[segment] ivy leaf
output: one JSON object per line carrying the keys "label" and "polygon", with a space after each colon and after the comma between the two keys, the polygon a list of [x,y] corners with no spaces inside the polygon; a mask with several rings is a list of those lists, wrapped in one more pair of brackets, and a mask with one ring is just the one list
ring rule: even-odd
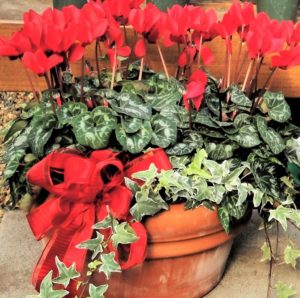
{"label": "ivy leaf", "polygon": [[50,271],[44,278],[42,282],[41,283],[40,290],[40,294],[38,295],[36,295],[26,296],[32,298],[34,297],[39,298],[61,298],[66,296],[69,292],[65,290],[53,290],[52,277],[52,271]]}
{"label": "ivy leaf", "polygon": [[98,232],[96,232],[97,236],[97,237],[83,242],[77,245],[76,247],[80,249],[87,249],[91,251],[93,251],[92,259],[94,259],[97,255],[99,253],[103,252],[103,248],[102,243],[104,239],[104,236]]}
{"label": "ivy leaf", "polygon": [[290,119],[291,115],[291,112],[290,107],[286,101],[283,94],[281,93],[275,93],[268,91],[264,94],[263,98],[269,110],[267,114],[271,117],[270,118],[278,122],[283,123]]}
{"label": "ivy leaf", "polygon": [[119,264],[115,261],[115,254],[116,253],[112,252],[108,254],[101,254],[101,260],[102,264],[99,269],[99,272],[103,272],[106,276],[107,279],[109,279],[111,275],[111,273],[116,272],[121,272],[121,268]]}
{"label": "ivy leaf", "polygon": [[25,154],[25,150],[23,149],[19,149],[14,151],[10,154],[10,158],[6,165],[4,173],[4,180],[6,180],[13,176],[20,164],[20,161]]}
{"label": "ivy leaf", "polygon": [[158,173],[156,166],[155,166],[152,162],[148,170],[140,171],[133,174],[132,177],[135,179],[141,180],[141,181],[145,182],[146,185],[151,185],[157,177]]}
{"label": "ivy leaf", "polygon": [[300,250],[296,249],[292,246],[291,245],[287,245],[284,251],[284,260],[286,264],[289,264],[295,269],[297,263],[297,259],[300,258]]}
{"label": "ivy leaf", "polygon": [[262,252],[262,255],[263,253],[261,260],[259,261],[263,262],[267,261],[271,261],[271,250],[269,246],[265,241],[261,248]]}
{"label": "ivy leaf", "polygon": [[105,107],[96,107],[92,112],[84,113],[81,117],[75,118],[72,124],[74,133],[77,140],[80,145],[87,146],[93,149],[101,149],[107,147],[112,131],[115,129],[117,123],[117,119],[114,115],[113,111],[109,108]]}
{"label": "ivy leaf", "polygon": [[90,284],[89,287],[89,293],[90,297],[88,298],[105,298],[104,294],[107,290],[108,289],[108,285],[107,284],[103,285],[101,285],[97,287],[92,284]]}
{"label": "ivy leaf", "polygon": [[141,190],[136,193],[136,203],[131,207],[130,212],[137,221],[141,221],[142,218],[147,215],[154,215],[160,211],[163,210],[168,210],[168,205],[162,198],[159,193],[155,193],[151,190],[148,188],[142,187]]}
{"label": "ivy leaf", "polygon": [[121,244],[129,244],[135,242],[139,239],[132,228],[130,226],[127,222],[124,222],[120,224],[116,226],[115,225],[114,233],[111,238],[113,242],[114,247],[117,248],[118,245]]}
{"label": "ivy leaf", "polygon": [[282,152],[285,148],[286,147],[284,141],[280,135],[280,134],[276,132],[273,128],[268,127],[265,120],[262,116],[258,116],[256,117],[257,127],[259,132],[262,138],[266,144],[268,144],[272,152],[277,155],[278,154]]}
{"label": "ivy leaf", "polygon": [[287,221],[290,217],[292,212],[291,208],[283,207],[281,204],[280,206],[273,210],[270,210],[269,221],[270,221],[273,219],[277,220],[282,226],[285,231],[287,230]]}
{"label": "ivy leaf", "polygon": [[102,229],[113,228],[114,226],[118,224],[118,222],[117,220],[113,218],[111,214],[108,214],[103,220],[93,225],[92,229]]}
{"label": "ivy leaf", "polygon": [[292,285],[288,285],[284,283],[279,281],[280,282],[276,283],[275,287],[277,291],[277,298],[288,298],[293,296],[297,294],[297,292],[293,287]]}
{"label": "ivy leaf", "polygon": [[208,156],[205,150],[203,149],[199,150],[198,150],[194,157],[192,161],[187,167],[185,173],[188,175],[196,175],[200,177],[205,179],[209,179],[213,177],[210,174],[210,173],[203,169],[201,169],[203,161],[208,157]]}
{"label": "ivy leaf", "polygon": [[152,144],[162,148],[165,148],[172,144],[176,141],[177,137],[177,128],[176,123],[172,120],[168,118],[158,114],[154,116],[153,116],[151,120],[152,130],[153,128],[153,133],[151,141]]}
{"label": "ivy leaf", "polygon": [[132,134],[127,134],[121,124],[117,126],[115,131],[117,140],[122,146],[124,151],[128,151],[133,154],[136,154],[141,152],[150,141],[152,137],[152,130],[151,126],[150,121],[144,121],[142,126],[141,127],[136,133]]}
{"label": "ivy leaf", "polygon": [[56,283],[64,285],[65,289],[69,284],[71,279],[74,279],[79,277],[80,275],[80,273],[76,271],[75,264],[74,262],[70,267],[66,267],[66,266],[63,262],[62,263],[56,255],[55,259],[57,269],[58,267],[59,276],[52,281],[55,283]]}

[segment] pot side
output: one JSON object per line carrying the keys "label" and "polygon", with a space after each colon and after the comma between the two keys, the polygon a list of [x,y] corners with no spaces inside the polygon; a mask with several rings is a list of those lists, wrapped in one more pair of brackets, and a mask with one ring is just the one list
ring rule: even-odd
{"label": "pot side", "polygon": [[[192,210],[185,210],[183,204],[170,205],[170,209],[146,220],[145,224],[148,234],[147,258],[144,263],[121,273],[114,273],[109,281],[109,288],[104,297],[111,298],[165,298],[169,296],[173,298],[198,298],[203,296],[214,288],[222,277],[234,238],[238,235],[250,217],[250,212],[228,235],[224,230],[218,218],[217,210],[210,210],[202,206]],[[100,274],[95,274],[92,281],[96,286],[106,282]]]}

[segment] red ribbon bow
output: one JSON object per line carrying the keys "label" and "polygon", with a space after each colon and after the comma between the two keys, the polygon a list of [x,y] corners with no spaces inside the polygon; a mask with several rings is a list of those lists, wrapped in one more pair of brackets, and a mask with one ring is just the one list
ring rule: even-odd
{"label": "red ribbon bow", "polygon": [[[139,222],[133,222],[129,210],[132,197],[131,191],[124,186],[124,176],[130,177],[135,172],[148,169],[152,162],[160,170],[167,170],[172,168],[167,156],[162,149],[154,149],[124,165],[118,157],[118,153],[107,150],[94,151],[89,158],[79,155],[73,152],[55,152],[50,154],[30,169],[27,174],[28,182],[39,186],[49,191],[51,195],[47,201],[37,208],[32,210],[28,216],[28,221],[36,239],[39,240],[46,236],[51,236],[35,268],[33,275],[33,284],[38,290],[42,280],[51,269],[56,273],[55,255],[68,266],[75,262],[77,271],[83,273],[87,250],[75,247],[82,242],[92,238],[93,231],[92,226],[106,217],[109,211],[116,219],[129,222],[139,239],[128,247],[128,257],[126,261],[119,260],[122,269],[127,269],[144,261],[146,255],[147,235],[144,226]],[[54,185],[53,174],[63,175],[63,182]],[[116,259],[119,253],[110,245],[110,249],[116,252]]]}

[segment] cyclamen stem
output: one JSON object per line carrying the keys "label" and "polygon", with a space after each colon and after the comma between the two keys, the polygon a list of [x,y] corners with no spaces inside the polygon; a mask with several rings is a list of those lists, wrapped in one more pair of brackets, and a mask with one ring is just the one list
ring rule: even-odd
{"label": "cyclamen stem", "polygon": [[52,88],[49,77],[47,73],[44,74],[44,75],[47,86],[49,91],[51,104],[53,112],[54,110],[55,112],[55,106],[52,90]]}
{"label": "cyclamen stem", "polygon": [[239,66],[239,64],[242,50],[243,44],[243,42],[241,38],[239,45],[238,54],[237,58],[235,71],[234,75],[234,79],[232,79],[236,82],[238,77],[239,71],[238,72]]}
{"label": "cyclamen stem", "polygon": [[84,55],[81,60],[81,77],[80,92],[80,101],[83,102],[83,97],[84,87],[84,83],[85,67],[85,60]]}
{"label": "cyclamen stem", "polygon": [[[238,71],[235,81],[237,84],[239,81],[241,76],[242,70],[247,59],[248,54],[247,51],[244,51],[243,58],[242,57],[242,62],[238,64],[240,64],[241,65],[237,65]],[[243,50],[245,43],[244,41],[242,44],[242,50]]]}
{"label": "cyclamen stem", "polygon": [[39,102],[40,101],[40,97],[36,95],[39,94],[40,94],[40,92],[38,93],[35,88],[31,77],[26,67],[24,65],[24,69],[27,77],[30,84],[31,89],[35,99]]}
{"label": "cyclamen stem", "polygon": [[163,55],[159,44],[157,42],[158,53],[159,51],[160,58],[162,62],[165,74],[168,80],[169,80],[169,76],[165,61]]}
{"label": "cyclamen stem", "polygon": [[247,82],[248,82],[249,77],[252,71],[252,69],[254,65],[255,60],[253,59],[251,59],[251,61],[248,67],[246,75],[243,83],[242,90],[243,91],[245,91]]}
{"label": "cyclamen stem", "polygon": [[144,67],[144,62],[145,58],[143,56],[141,59],[140,69],[139,70],[139,75],[138,79],[139,81],[142,80],[143,71]]}
{"label": "cyclamen stem", "polygon": [[111,87],[110,85],[111,90],[113,89],[114,85],[115,77],[116,73],[117,57],[117,51],[115,47],[114,49],[114,56],[113,67],[112,72]]}
{"label": "cyclamen stem", "polygon": [[198,53],[198,59],[197,66],[199,70],[201,66],[201,59],[202,45],[202,41],[203,39],[202,34],[201,34],[199,42]]}
{"label": "cyclamen stem", "polygon": [[96,66],[98,78],[99,84],[100,86],[100,72],[99,57],[99,48],[100,46],[98,38],[96,41],[95,48],[95,54]]}
{"label": "cyclamen stem", "polygon": [[189,99],[189,129],[192,130],[192,101],[193,100]]}
{"label": "cyclamen stem", "polygon": [[231,83],[231,67],[232,55],[231,52],[228,56],[228,60],[227,75],[227,88],[229,88]]}

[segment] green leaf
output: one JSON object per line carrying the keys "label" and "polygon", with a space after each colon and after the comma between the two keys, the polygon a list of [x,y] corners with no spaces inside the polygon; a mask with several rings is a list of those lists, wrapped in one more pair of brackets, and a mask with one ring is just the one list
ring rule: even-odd
{"label": "green leaf", "polygon": [[141,171],[137,172],[132,175],[132,178],[140,180],[146,183],[145,184],[145,185],[150,186],[154,181],[157,177],[158,176],[158,172],[156,167],[152,162],[148,170]]}
{"label": "green leaf", "polygon": [[185,173],[188,175],[196,175],[200,177],[205,179],[209,179],[212,178],[212,177],[209,172],[208,172],[200,167],[202,167],[203,160],[207,158],[208,156],[205,150],[203,149],[200,150],[199,149],[193,158],[192,161],[187,167]]}
{"label": "green leaf", "polygon": [[99,272],[103,272],[106,276],[107,280],[108,279],[111,277],[111,273],[116,272],[121,272],[121,268],[119,264],[115,261],[115,254],[116,253],[112,252],[108,254],[101,254],[101,258],[102,264],[99,269]]}
{"label": "green leaf", "polygon": [[212,142],[207,142],[203,145],[205,145],[205,149],[208,154],[209,158],[219,161],[220,160],[225,160],[230,158],[233,157],[235,151],[239,146],[235,143],[234,142],[225,144]]}
{"label": "green leaf", "polygon": [[275,93],[268,91],[264,94],[263,98],[269,110],[267,114],[271,117],[270,118],[278,122],[283,123],[290,119],[291,115],[291,111],[289,106],[285,99],[283,94],[281,93]]}
{"label": "green leaf", "polygon": [[284,260],[286,264],[290,264],[295,270],[296,267],[298,257],[299,259],[300,257],[300,250],[296,249],[291,245],[287,245],[284,251]]}
{"label": "green leaf", "polygon": [[231,91],[231,101],[237,105],[237,106],[250,107],[252,106],[252,101],[246,96],[242,90],[241,90],[236,86],[232,86]]}
{"label": "green leaf", "polygon": [[118,113],[124,114],[131,117],[145,120],[149,120],[150,119],[152,114],[152,110],[151,106],[147,104],[138,96],[134,94],[130,93],[123,92],[118,95],[116,99],[110,99],[109,102],[112,109]]}
{"label": "green leaf", "polygon": [[5,143],[6,142],[17,133],[19,133],[24,130],[27,126],[29,121],[21,119],[15,119],[12,124],[6,134],[5,134],[3,142]]}
{"label": "green leaf", "polygon": [[64,263],[60,261],[58,257],[56,256],[55,258],[56,266],[58,270],[59,276],[52,281],[55,283],[62,284],[66,288],[69,284],[71,280],[76,278],[80,277],[80,273],[76,271],[75,264],[74,262],[70,267],[67,267]]}
{"label": "green leaf", "polygon": [[136,192],[140,190],[140,186],[134,181],[127,177],[124,177],[124,179],[126,187],[130,189],[133,195],[134,197],[136,193]]}
{"label": "green leaf", "polygon": [[121,122],[122,126],[126,133],[135,133],[141,128],[143,124],[143,120],[137,118],[133,118],[125,115],[125,116],[121,118]]}
{"label": "green leaf", "polygon": [[20,149],[13,151],[10,155],[10,159],[6,165],[4,173],[4,180],[6,180],[13,176],[15,173],[20,164],[20,161],[25,154],[25,150],[21,149]]}
{"label": "green leaf", "polygon": [[237,128],[241,128],[242,126],[251,124],[252,115],[251,117],[250,115],[245,113],[240,113],[242,114],[239,114],[235,117],[234,122],[234,126]]}
{"label": "green leaf", "polygon": [[268,242],[264,242],[264,243],[261,248],[262,254],[263,254],[261,259],[260,261],[262,262],[271,261],[272,256],[271,255],[271,250],[268,244],[266,243]]}
{"label": "green leaf", "polygon": [[149,215],[154,215],[160,211],[162,210],[166,210],[168,209],[168,205],[162,198],[159,193],[155,193],[151,190],[148,188],[142,187],[141,190],[136,193],[136,203],[131,207],[130,212],[137,221],[141,221],[144,216]]}
{"label": "green leaf", "polygon": [[120,224],[116,226],[115,225],[114,232],[111,238],[113,242],[114,247],[117,248],[118,245],[121,244],[129,244],[135,242],[139,239],[132,228],[131,227],[127,222],[124,222]]}
{"label": "green leaf", "polygon": [[42,127],[34,127],[30,135],[28,137],[28,142],[33,154],[36,156],[41,157],[45,156],[44,155],[44,147],[52,135],[53,129],[47,130],[46,130]]}
{"label": "green leaf", "polygon": [[201,124],[208,127],[213,128],[219,128],[219,126],[211,120],[210,114],[208,108],[203,108],[197,113],[195,118],[193,119],[193,123],[196,123]]}
{"label": "green leaf", "polygon": [[40,294],[35,296],[31,296],[31,297],[42,298],[61,298],[66,296],[69,292],[65,290],[53,290],[52,277],[52,271],[50,271],[45,277],[42,282],[40,288]]}
{"label": "green leaf", "polygon": [[153,128],[153,133],[151,141],[152,144],[162,148],[165,148],[172,144],[176,141],[177,137],[177,128],[176,123],[172,120],[168,118],[158,114],[154,116],[153,116],[151,120],[152,130]]}
{"label": "green leaf", "polygon": [[103,285],[101,285],[97,287],[92,284],[90,284],[89,287],[89,293],[90,297],[88,298],[105,298],[104,294],[107,290],[108,289],[108,285],[107,284]]}
{"label": "green leaf", "polygon": [[292,212],[291,208],[283,207],[281,204],[280,206],[273,210],[270,210],[269,221],[270,221],[273,219],[277,220],[281,225],[286,232],[287,228],[287,221],[290,217]]}
{"label": "green leaf", "polygon": [[276,132],[273,128],[268,127],[265,120],[262,116],[257,116],[256,118],[257,126],[259,133],[264,141],[264,142],[268,144],[272,152],[277,155],[278,154],[282,152],[285,148],[286,147],[284,141],[280,135],[280,134]]}
{"label": "green leaf", "polygon": [[228,233],[230,232],[230,216],[228,211],[226,207],[218,207],[218,216],[223,227],[227,234]]}
{"label": "green leaf", "polygon": [[103,252],[103,248],[102,244],[104,240],[104,236],[98,232],[96,232],[97,236],[97,237],[83,242],[77,245],[76,247],[80,249],[87,249],[93,252],[92,259],[94,259],[99,253]]}
{"label": "green leaf", "polygon": [[251,148],[257,146],[261,143],[257,129],[254,124],[246,124],[241,127],[237,135],[230,135],[229,138],[239,143],[242,147],[247,148]]}
{"label": "green leaf", "polygon": [[292,285],[288,285],[280,281],[276,283],[275,287],[277,291],[277,298],[288,298],[293,296],[297,294],[297,292],[293,287]]}
{"label": "green leaf", "polygon": [[57,110],[57,115],[58,119],[61,124],[72,124],[73,121],[78,117],[79,117],[87,112],[88,110],[87,106],[83,103],[77,102],[68,102],[64,104]]}
{"label": "green leaf", "polygon": [[115,220],[111,214],[108,214],[103,220],[93,225],[92,229],[103,229],[112,228],[119,223],[118,222],[116,219]]}
{"label": "green leaf", "polygon": [[80,145],[91,147],[93,149],[99,149],[106,148],[107,146],[112,132],[115,128],[117,123],[117,119],[114,115],[113,111],[109,108],[105,107],[96,107],[92,112],[88,112],[82,115],[81,117],[75,118],[72,124],[74,133],[77,140]]}
{"label": "green leaf", "polygon": [[115,133],[116,133],[116,137],[118,141],[122,146],[124,151],[128,151],[133,154],[136,154],[141,152],[150,141],[152,137],[152,130],[151,126],[150,121],[144,121],[142,126],[141,127],[136,133],[132,134],[127,134],[125,130],[123,129],[122,125],[117,125]]}

